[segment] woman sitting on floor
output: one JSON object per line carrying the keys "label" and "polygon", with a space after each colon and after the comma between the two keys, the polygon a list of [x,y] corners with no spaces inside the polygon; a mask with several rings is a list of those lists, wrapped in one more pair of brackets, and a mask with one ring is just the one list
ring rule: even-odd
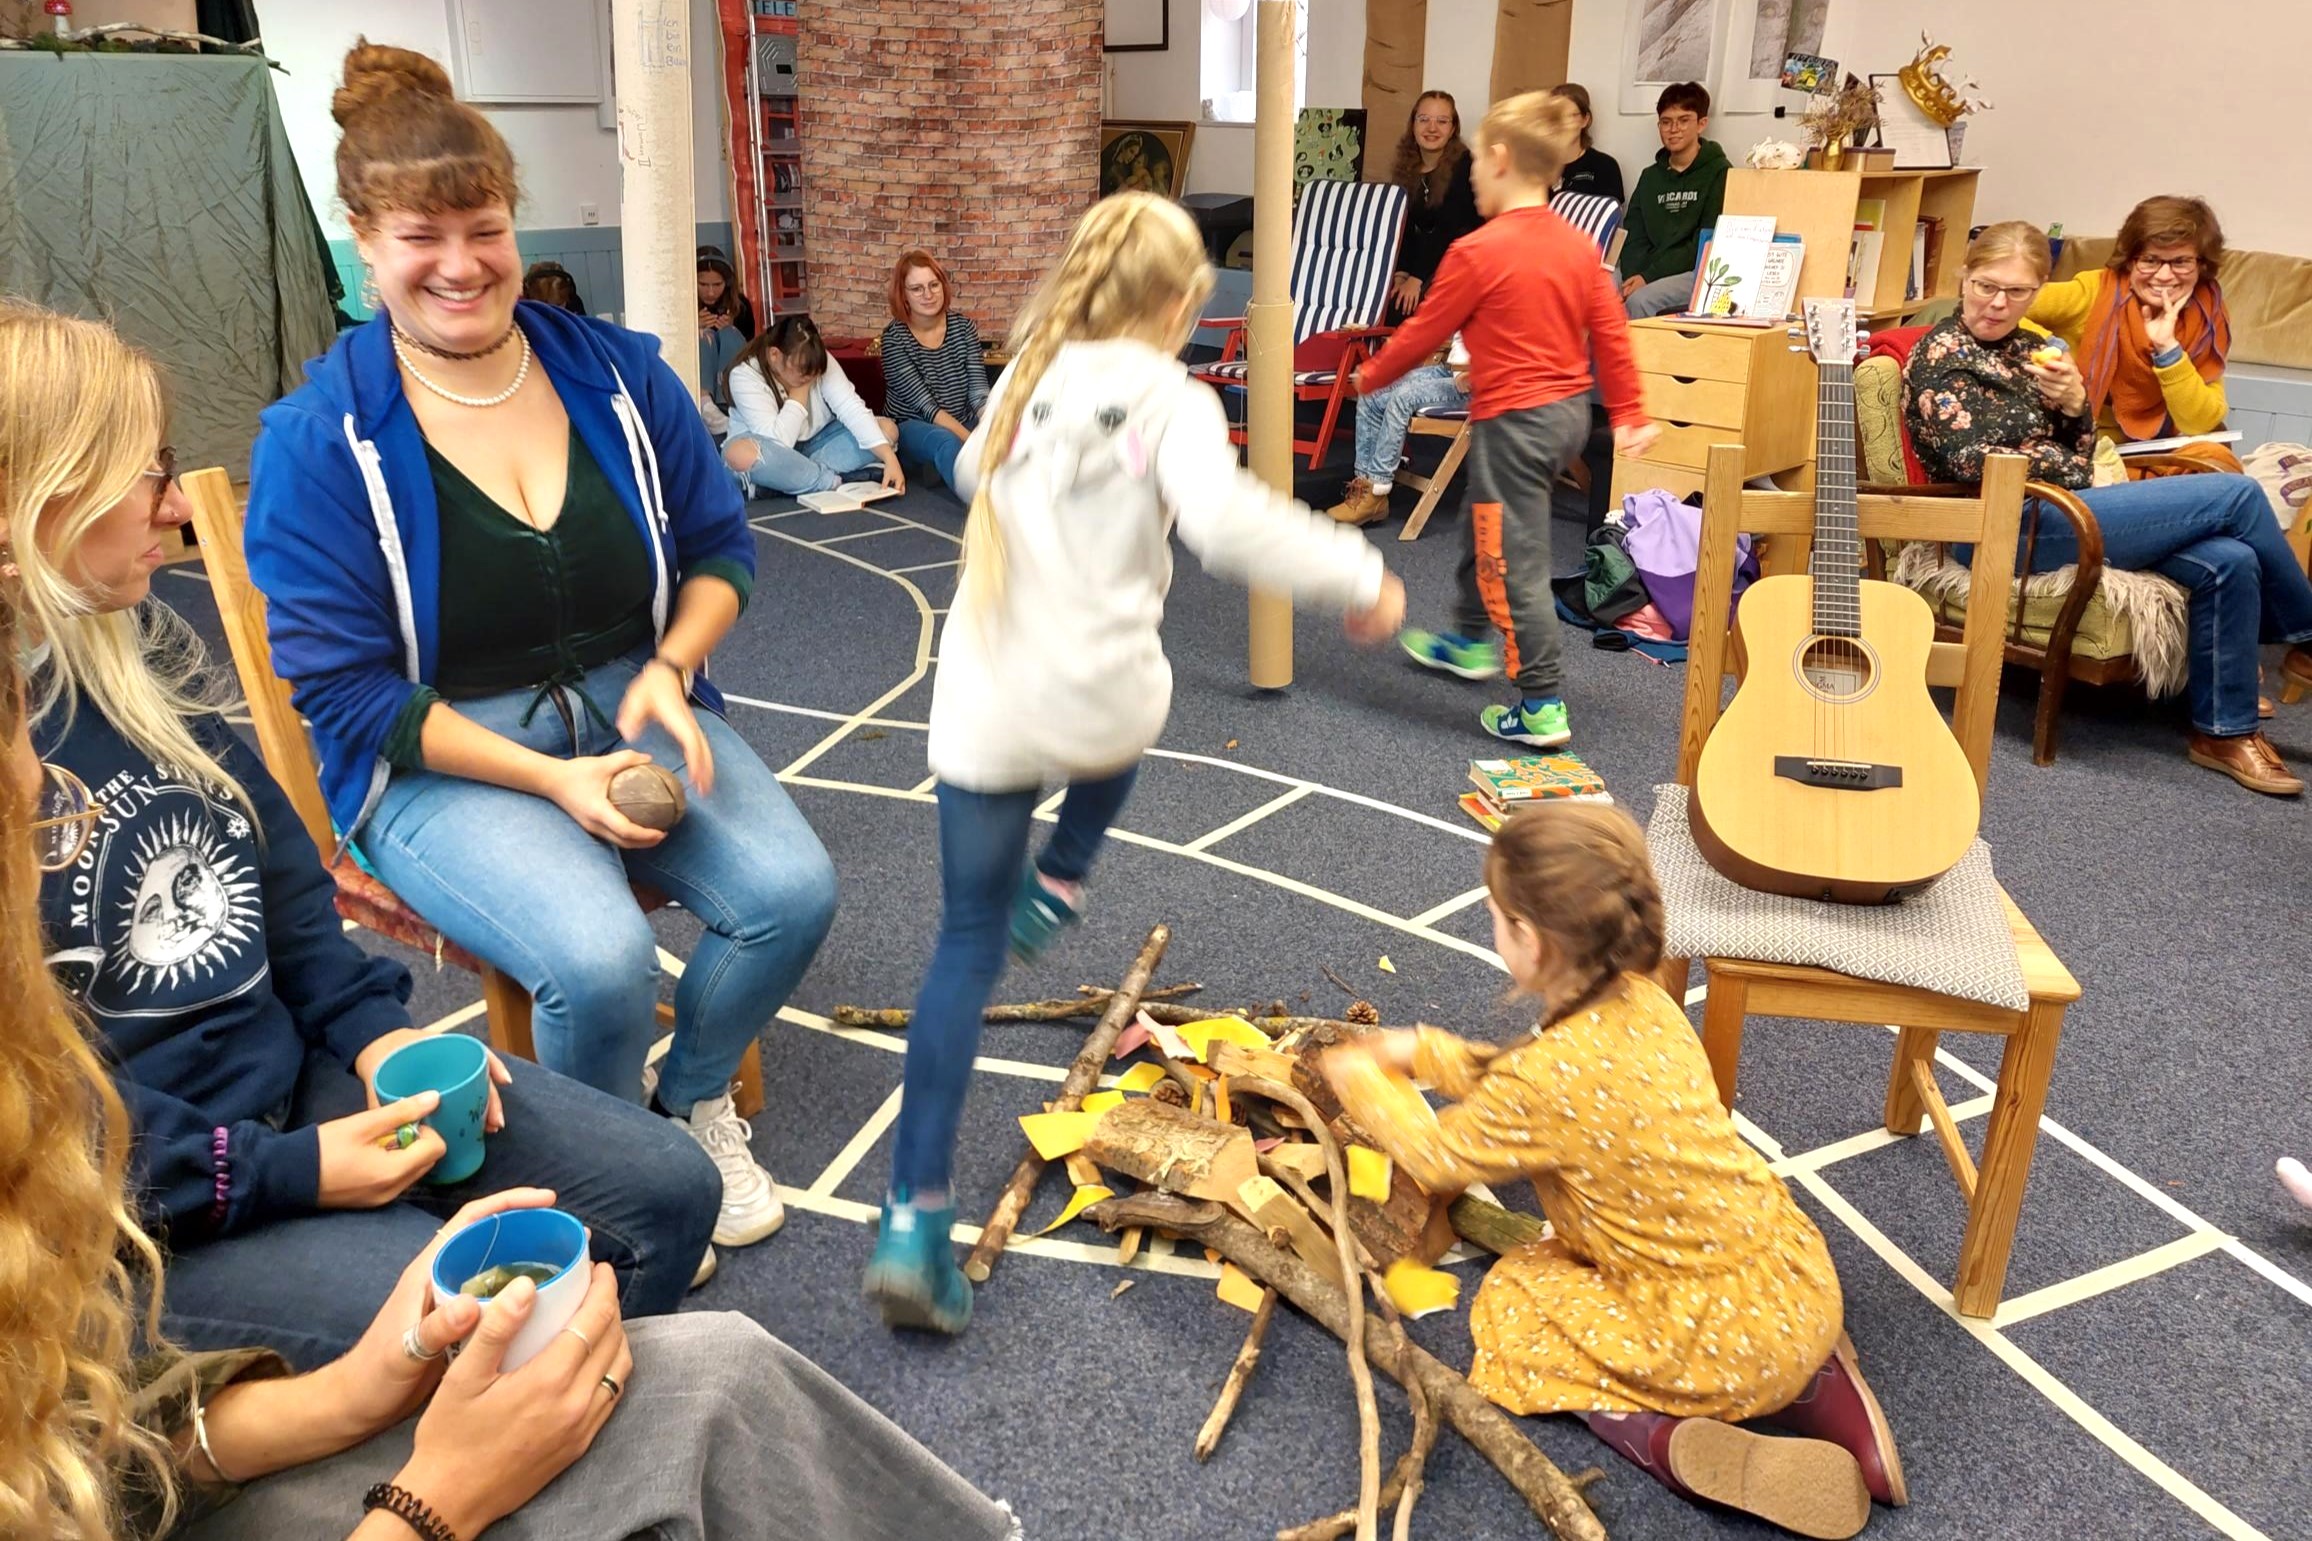
{"label": "woman sitting on floor", "polygon": [[785,315],[745,347],[730,368],[722,393],[732,402],[730,435],[724,446],[724,461],[744,478],[751,496],[755,488],[789,496],[835,488],[845,479],[880,465],[882,485],[904,492],[906,483],[893,449],[807,315]]}
{"label": "woman sitting on floor", "polygon": [[984,346],[970,319],[952,308],[953,292],[946,269],[927,251],[909,250],[895,264],[888,298],[893,319],[882,334],[881,361],[886,383],[886,416],[893,421],[899,454],[908,461],[931,466],[952,489],[956,457],[978,422],[989,392]]}
{"label": "woman sitting on floor", "polygon": [[[2228,408],[2223,380],[2231,326],[2218,276],[2224,253],[2223,235],[2212,208],[2199,198],[2160,196],[2138,203],[2123,223],[2106,266],[2042,286],[2023,319],[2063,339],[2075,355],[2085,382],[2088,410],[2102,432],[2124,443],[2211,432],[2223,427]],[[2214,445],[2190,450],[2231,472],[2242,468],[2230,450]]]}
{"label": "woman sitting on floor", "polygon": [[701,381],[719,408],[728,411],[730,403],[724,382],[736,357],[758,334],[750,301],[740,289],[735,269],[717,248],[705,247],[700,249],[697,260],[698,319]]}
{"label": "woman sitting on floor", "polygon": [[[2281,665],[2291,678],[2312,682],[2312,582],[2289,551],[2261,485],[2245,475],[2196,473],[2091,488],[2094,406],[2076,354],[2043,350],[2043,338],[2019,327],[2050,271],[2048,238],[2025,221],[1986,227],[1970,246],[1962,272],[1960,309],[1920,337],[1905,368],[1905,420],[1920,462],[1932,482],[1979,483],[1986,453],[2007,448],[2027,456],[2032,478],[2076,491],[2100,525],[2104,561],[2117,569],[2158,571],[2189,589],[2189,759],[2260,793],[2297,796],[2305,788],[2259,729],[2258,649],[2265,640],[2292,644]],[[2025,508],[2025,538],[2036,527],[2033,571],[2051,571],[2078,561],[2079,543],[2068,520],[2034,502]]]}
{"label": "woman sitting on floor", "polygon": [[98,1035],[134,1118],[142,1223],[175,1254],[177,1282],[166,1324],[173,1338],[204,1348],[258,1342],[309,1368],[349,1349],[442,1216],[478,1192],[513,1185],[554,1186],[596,1231],[596,1255],[615,1264],[630,1315],[671,1313],[710,1257],[719,1181],[707,1158],[663,1121],[532,1064],[490,1063],[494,1087],[483,1168],[456,1185],[424,1186],[445,1145],[426,1127],[403,1149],[380,1145],[432,1107],[421,1098],[373,1108],[367,1087],[386,1056],[423,1035],[410,1024],[408,970],[360,950],[339,925],[334,890],[302,823],[262,763],[209,705],[202,647],[175,613],[148,595],[164,541],[187,517],[161,437],[162,387],[152,363],[103,325],[17,304],[0,305],[0,508],[35,635],[44,639],[37,735],[60,814],[101,805],[103,838],[51,844],[41,910],[57,963]]}
{"label": "woman sitting on floor", "polygon": [[[1505,1254],[1489,1271],[1471,1309],[1472,1385],[1518,1414],[1576,1413],[1613,1448],[1683,1497],[1727,1503],[1810,1537],[1850,1537],[1868,1520],[1871,1502],[1908,1502],[1895,1442],[1843,1333],[1840,1283],[1821,1233],[1735,1127],[1686,1013],[1651,976],[1662,960],[1663,912],[1643,834],[1620,809],[1556,802],[1515,814],[1494,837],[1484,868],[1496,948],[1518,989],[1547,1003],[1544,1019],[1507,1047],[1473,1044],[1431,1027],[1392,1032],[1328,1051],[1322,1064],[1344,1108],[1416,1182],[1435,1194],[1529,1178],[1554,1234]],[[1777,1439],[1735,1425],[1765,1417],[1799,1438]],[[1434,1111],[1411,1076],[1451,1100]]]}
{"label": "woman sitting on floor", "polygon": [[[516,299],[515,165],[502,137],[423,55],[364,44],[350,52],[336,100],[339,194],[383,302],[380,318],[343,334],[297,392],[266,410],[254,455],[246,537],[249,572],[266,596],[274,662],[313,728],[331,820],[386,884],[451,941],[507,975],[531,995],[540,1063],[626,1101],[644,1099],[706,1148],[723,1175],[716,1243],[745,1246],[777,1230],[784,1210],[728,1092],[741,1060],[800,980],[834,915],[835,875],[820,843],[768,768],[728,723],[701,668],[738,618],[752,588],[755,547],[740,494],[685,389],[647,336]],[[658,936],[635,896],[637,886],[677,901],[703,928],[673,996],[676,1024],[666,1056],[647,1072],[659,985]],[[651,761],[688,784],[687,813],[668,832],[642,827],[610,799],[612,777]]]}
{"label": "woman sitting on floor", "polygon": [[[747,1536],[772,1525],[802,1541],[881,1541],[905,1533],[1017,1541],[1017,1523],[899,1429],[753,1323],[735,1313],[694,1313],[624,1325],[612,1269],[599,1261],[571,1324],[528,1364],[500,1373],[507,1346],[535,1306],[535,1285],[518,1281],[486,1308],[464,1296],[428,1301],[433,1251],[450,1229],[505,1210],[554,1203],[552,1191],[521,1188],[464,1204],[441,1230],[419,1229],[354,1343],[321,1367],[298,1377],[263,1347],[184,1354],[160,1337],[171,1306],[159,1250],[136,1223],[130,1114],[45,966],[36,923],[37,847],[77,844],[106,813],[28,828],[47,783],[26,729],[12,594],[0,583],[0,993],[10,1012],[0,1043],[0,1256],[8,1259],[8,1350],[0,1356],[0,1535],[58,1541],[345,1541],[475,1541],[627,1541],[636,1535]],[[130,500],[150,498],[134,461],[97,470]],[[336,1259],[321,1249],[301,1266],[337,1278]]]}

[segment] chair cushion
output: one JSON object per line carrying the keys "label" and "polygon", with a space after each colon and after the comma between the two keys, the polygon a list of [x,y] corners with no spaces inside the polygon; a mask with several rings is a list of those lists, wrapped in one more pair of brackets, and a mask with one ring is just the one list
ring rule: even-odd
{"label": "chair cushion", "polygon": [[[2137,636],[2131,619],[2114,611],[2100,587],[2081,616],[2073,639],[2073,656],[2101,662],[2131,657],[2136,651]],[[2048,645],[2061,608],[2068,593],[2026,596],[2020,636],[2024,642],[2043,648]],[[1963,626],[1967,608],[1965,598],[1946,598],[1939,602],[1929,599],[1939,620],[1954,626]],[[2008,610],[2009,623],[2014,621],[2014,607],[2011,595]]]}
{"label": "chair cushion", "polygon": [[[480,975],[486,966],[471,953],[447,939],[377,877],[359,866],[349,853],[330,864],[329,873],[337,885],[336,910],[343,919],[423,953],[432,955],[438,965],[445,964]],[[646,914],[670,906],[671,898],[656,890],[637,884],[631,888],[638,904]]]}
{"label": "chair cushion", "polygon": [[1902,402],[1902,373],[1900,364],[1892,357],[1880,356],[1866,359],[1854,369],[1855,415],[1864,482],[1896,486],[1909,481],[1904,459],[1901,426]]}
{"label": "chair cushion", "polygon": [[1724,957],[1812,967],[2020,1011],[2030,1004],[2026,981],[1987,846],[1978,838],[1955,868],[1919,894],[1895,906],[1843,905],[1762,893],[1740,886],[1714,870],[1693,842],[1688,821],[1688,788],[1674,784],[1659,786],[1647,837],[1662,895],[1667,925],[1667,957]]}
{"label": "chair cushion", "polygon": [[1324,332],[1372,326],[1380,323],[1396,261],[1406,202],[1405,192],[1393,184],[1318,180],[1303,186],[1295,212],[1289,290],[1295,306],[1295,346]]}
{"label": "chair cushion", "polygon": [[[1240,386],[1246,382],[1249,372],[1249,363],[1240,361],[1205,366],[1194,371],[1198,377],[1217,384]],[[1297,371],[1293,377],[1294,386],[1331,384],[1337,379],[1337,371],[1329,370]]]}

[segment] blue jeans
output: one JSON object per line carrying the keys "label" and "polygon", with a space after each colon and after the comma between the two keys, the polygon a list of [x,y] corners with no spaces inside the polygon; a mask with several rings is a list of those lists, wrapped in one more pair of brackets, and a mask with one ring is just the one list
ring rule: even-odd
{"label": "blue jeans", "polygon": [[[2212,736],[2239,736],[2260,731],[2257,711],[2259,642],[2312,642],[2312,584],[2286,544],[2261,485],[2243,474],[2189,474],[2154,478],[2079,492],[2101,527],[2106,565],[2124,570],[2156,570],[2189,590],[2189,710],[2194,729]],[[2049,571],[2078,560],[2077,543],[2067,522],[2034,501],[2025,520],[2039,515],[2034,571]]]}
{"label": "blue jeans", "polygon": [[791,495],[833,489],[847,477],[877,465],[877,459],[839,422],[831,421],[819,432],[791,447],[772,440],[740,435],[730,441],[754,444],[758,458],[744,475],[754,485],[778,494]]}
{"label": "blue jeans", "polygon": [[[1011,908],[1022,882],[1032,815],[1041,797],[1038,789],[992,794],[969,792],[940,781],[937,786],[943,893],[942,929],[910,1023],[893,1161],[892,1192],[914,1196],[948,1188],[958,1125],[982,1028],[983,1013],[1006,959]],[[1113,776],[1069,785],[1053,833],[1035,864],[1039,871],[1064,883],[1084,880],[1136,777],[1137,765]]]}
{"label": "blue jeans", "polygon": [[[711,1236],[721,1198],[720,1175],[698,1144],[671,1123],[525,1061],[506,1060],[513,1081],[500,1090],[506,1127],[487,1138],[484,1164],[463,1183],[436,1187],[420,1183],[382,1209],[322,1211],[174,1252],[169,1261],[163,1329],[172,1340],[192,1350],[267,1345],[306,1371],[341,1355],[366,1331],[408,1263],[431,1242],[444,1219],[476,1197],[523,1185],[552,1188],[558,1205],[591,1227],[591,1256],[611,1263],[620,1277],[622,1310],[629,1318],[675,1312]],[[282,1126],[296,1130],[365,1109],[361,1083],[335,1058],[312,1052]]]}
{"label": "blue jeans", "polygon": [[[689,788],[688,813],[658,846],[623,851],[595,838],[546,798],[424,770],[395,772],[360,842],[379,876],[449,939],[516,979],[535,999],[533,1029],[541,1063],[621,1099],[638,1100],[658,989],[657,936],[630,891],[637,882],[677,901],[705,926],[675,993],[676,1027],[656,1095],[676,1115],[725,1090],[746,1050],[794,989],[830,926],[835,906],[835,873],[819,841],[761,759],[719,715],[701,709],[696,718],[714,756],[715,784],[711,797]],[[566,759],[637,747],[678,775],[685,764],[675,744],[655,725],[630,744],[591,715],[580,691],[610,717],[648,653],[642,649],[587,672],[580,688],[561,692],[569,717],[550,696],[533,711],[529,689],[454,704],[470,720],[540,753]]]}
{"label": "blue jeans", "polygon": [[1471,397],[1454,384],[1451,369],[1444,365],[1431,365],[1415,369],[1383,389],[1358,399],[1356,414],[1354,473],[1377,487],[1392,483],[1402,459],[1411,420],[1422,413],[1468,409]]}
{"label": "blue jeans", "polygon": [[723,384],[724,374],[748,341],[734,326],[726,326],[702,334],[699,341],[700,384],[708,396],[727,411],[731,404]]}
{"label": "blue jeans", "polygon": [[1691,299],[1694,279],[1691,271],[1648,282],[1628,296],[1625,302],[1626,314],[1632,319],[1642,319],[1685,310]]}
{"label": "blue jeans", "polygon": [[903,460],[931,466],[950,489],[955,486],[954,467],[964,441],[957,438],[945,428],[927,419],[911,419],[898,423],[898,452]]}

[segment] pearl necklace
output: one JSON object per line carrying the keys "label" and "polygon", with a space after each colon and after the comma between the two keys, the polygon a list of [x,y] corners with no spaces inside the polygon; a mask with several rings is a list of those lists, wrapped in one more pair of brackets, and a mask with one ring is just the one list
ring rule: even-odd
{"label": "pearl necklace", "polygon": [[454,393],[428,378],[415,364],[397,331],[392,338],[394,350],[401,365],[418,383],[437,396],[454,404],[477,409],[496,407],[511,399],[525,383],[532,362],[532,351],[525,333],[520,333],[521,353],[519,366],[511,384],[497,394],[486,397],[471,397]]}

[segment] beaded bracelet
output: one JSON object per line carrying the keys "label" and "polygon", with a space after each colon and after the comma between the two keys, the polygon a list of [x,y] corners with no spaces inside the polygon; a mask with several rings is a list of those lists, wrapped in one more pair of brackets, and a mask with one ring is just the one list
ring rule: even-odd
{"label": "beaded bracelet", "polygon": [[229,1159],[229,1130],[223,1126],[213,1129],[212,1141],[213,1195],[210,1217],[213,1226],[222,1226],[229,1209],[230,1176]]}
{"label": "beaded bracelet", "polygon": [[455,1533],[416,1495],[390,1482],[379,1482],[369,1489],[363,1499],[363,1513],[382,1509],[400,1519],[424,1541],[460,1541]]}

